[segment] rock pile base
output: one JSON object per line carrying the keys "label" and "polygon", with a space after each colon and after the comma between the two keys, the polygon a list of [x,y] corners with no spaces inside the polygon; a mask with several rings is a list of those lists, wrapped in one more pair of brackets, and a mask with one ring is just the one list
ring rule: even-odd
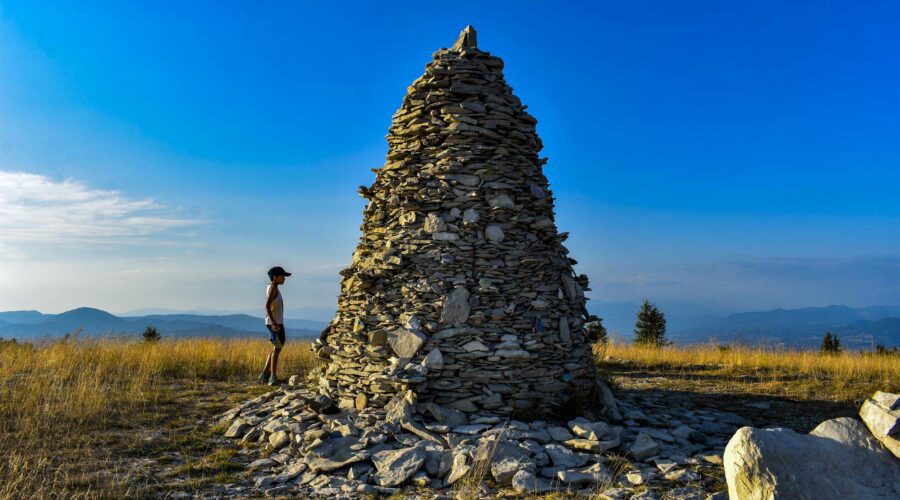
{"label": "rock pile base", "polygon": [[538,493],[557,491],[595,495],[602,491],[600,498],[645,499],[662,498],[647,488],[675,492],[675,498],[725,498],[703,488],[720,476],[722,453],[726,440],[738,426],[749,423],[735,415],[682,407],[673,401],[672,411],[646,415],[636,403],[623,401],[619,408],[623,420],[522,421],[498,417],[468,418],[464,412],[418,401],[412,391],[397,395],[383,408],[320,413],[308,405],[322,407],[315,394],[304,388],[287,386],[245,403],[222,416],[221,423],[228,428],[225,435],[248,446],[255,487],[246,494],[318,496],[355,498],[364,495],[421,495],[423,486],[430,492],[423,497],[446,495],[461,487],[479,488],[478,496],[499,492]]}

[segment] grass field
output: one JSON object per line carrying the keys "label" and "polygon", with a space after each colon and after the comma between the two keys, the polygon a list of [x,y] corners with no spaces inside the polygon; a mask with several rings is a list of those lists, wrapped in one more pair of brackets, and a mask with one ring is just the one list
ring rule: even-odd
{"label": "grass field", "polygon": [[[128,480],[129,471],[98,468],[97,464],[115,464],[109,455],[139,451],[145,446],[144,430],[183,424],[177,402],[187,398],[187,405],[199,400],[198,388],[210,388],[212,383],[238,388],[234,401],[263,392],[265,387],[248,384],[259,372],[270,345],[266,341],[197,339],[148,343],[129,341],[96,341],[75,339],[34,346],[9,342],[0,343],[0,457],[0,498],[25,497],[115,497],[134,493],[135,484]],[[279,371],[282,375],[303,373],[316,362],[306,346],[284,350]]]}
{"label": "grass field", "polygon": [[[168,340],[152,343],[118,340],[95,341],[76,338],[35,345],[0,341],[0,457],[0,498],[64,497],[69,498],[120,498],[124,496],[148,496],[172,488],[162,475],[177,475],[180,490],[207,491],[212,485],[234,479],[237,467],[229,460],[235,450],[214,443],[218,431],[211,424],[215,415],[237,403],[269,389],[249,382],[258,374],[270,344],[262,340]],[[692,391],[723,391],[733,394],[768,394],[801,399],[827,399],[844,402],[857,401],[877,389],[900,391],[900,360],[897,356],[827,355],[798,352],[767,352],[736,347],[723,350],[713,347],[650,349],[613,343],[597,351],[602,365],[667,375],[676,384],[689,383]],[[289,344],[281,357],[281,377],[308,372],[317,363],[305,345]],[[158,469],[141,468],[150,457]]]}
{"label": "grass field", "polygon": [[900,356],[865,354],[857,352],[845,352],[834,355],[822,354],[815,351],[776,351],[734,346],[703,345],[680,348],[670,346],[660,349],[613,342],[604,347],[597,347],[598,358],[620,368],[624,365],[649,373],[663,373],[677,385],[697,386],[699,380],[703,390],[776,396],[800,400],[824,400],[850,404],[857,406],[876,390],[895,392],[900,391]]}

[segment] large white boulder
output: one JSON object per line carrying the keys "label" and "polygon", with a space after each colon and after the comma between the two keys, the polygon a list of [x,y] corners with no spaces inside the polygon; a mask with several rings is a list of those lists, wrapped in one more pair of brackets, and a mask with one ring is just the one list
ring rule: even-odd
{"label": "large white boulder", "polygon": [[900,462],[876,439],[870,434],[863,423],[850,418],[839,418],[823,422],[808,435],[797,433],[789,429],[760,429],[745,427],[738,430],[726,446],[724,457],[724,467],[731,500],[764,499],[820,500],[837,499],[842,500],[870,498],[900,498]]}
{"label": "large white boulder", "polygon": [[900,395],[878,391],[871,398],[866,400],[860,410],[860,416],[874,436],[890,451],[900,459]]}

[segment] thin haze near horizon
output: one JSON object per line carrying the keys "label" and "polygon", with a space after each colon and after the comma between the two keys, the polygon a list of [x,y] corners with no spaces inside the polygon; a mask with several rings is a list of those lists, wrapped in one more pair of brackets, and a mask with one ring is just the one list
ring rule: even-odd
{"label": "thin haze near horizon", "polygon": [[340,270],[348,263],[358,237],[364,203],[355,189],[371,184],[388,148],[384,136],[408,85],[421,74],[434,49],[449,46],[467,23],[478,29],[480,46],[506,60],[505,77],[536,119],[549,161],[545,171],[556,196],[557,226],[571,235],[567,243],[582,273],[590,275],[596,303],[635,301],[645,297],[727,311],[844,304],[858,306],[900,303],[900,40],[900,5],[894,2],[853,3],[569,2],[354,3],[352,9],[309,2],[272,2],[261,6],[238,2],[83,2],[56,5],[8,0],[0,6],[0,310],[37,309],[48,314],[87,305],[115,312],[144,309],[252,311],[261,303],[268,266],[281,265],[296,273],[285,286],[289,316],[334,307]]}

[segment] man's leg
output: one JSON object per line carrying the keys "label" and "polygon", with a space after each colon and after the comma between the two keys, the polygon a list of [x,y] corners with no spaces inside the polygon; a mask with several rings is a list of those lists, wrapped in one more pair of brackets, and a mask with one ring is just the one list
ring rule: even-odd
{"label": "man's leg", "polygon": [[273,340],[274,348],[272,354],[272,364],[271,362],[272,369],[269,381],[269,385],[277,385],[280,383],[277,378],[277,368],[278,358],[285,341],[285,333],[283,325],[279,325],[278,331],[273,331]]}
{"label": "man's leg", "polygon": [[272,362],[273,352],[270,352],[267,356],[263,372],[268,374],[272,373],[271,366],[272,366]]}
{"label": "man's leg", "polygon": [[259,377],[259,381],[266,382],[274,371],[273,368],[273,357],[275,349],[279,347],[277,344],[279,341],[277,334],[271,327],[267,325],[271,335],[270,340],[272,342],[274,349],[267,356],[263,371]]}
{"label": "man's leg", "polygon": [[270,353],[266,356],[266,361],[262,372],[257,379],[261,383],[266,383],[270,377],[271,368],[271,364],[272,354]]}
{"label": "man's leg", "polygon": [[277,372],[277,368],[278,358],[281,351],[281,348],[275,348],[272,353],[272,369],[271,374],[274,376]]}

